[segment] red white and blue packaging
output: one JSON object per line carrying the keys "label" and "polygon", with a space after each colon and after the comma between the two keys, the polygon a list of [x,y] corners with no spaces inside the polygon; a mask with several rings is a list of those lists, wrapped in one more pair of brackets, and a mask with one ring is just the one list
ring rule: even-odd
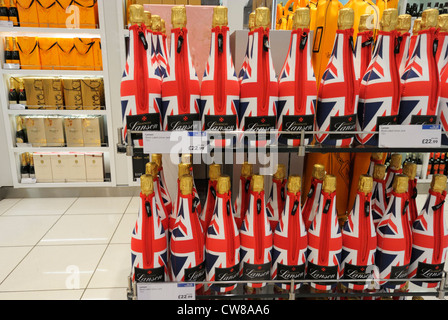
{"label": "red white and blue packaging", "polygon": [[286,186],[287,180],[285,177],[285,166],[280,164],[277,169],[277,171],[274,175],[272,179],[272,184],[270,190],[269,197],[266,206],[266,210],[271,227],[272,230],[274,230],[280,218],[281,213],[283,212],[283,208],[285,203],[286,191]]}
{"label": "red white and blue packaging", "polygon": [[322,188],[323,181],[325,174],[325,169],[321,164],[316,164],[313,168],[313,172],[311,182],[310,189],[304,201],[304,204],[302,208],[302,214],[305,225],[306,230],[308,230],[313,220],[317,213],[319,207],[320,199]]}

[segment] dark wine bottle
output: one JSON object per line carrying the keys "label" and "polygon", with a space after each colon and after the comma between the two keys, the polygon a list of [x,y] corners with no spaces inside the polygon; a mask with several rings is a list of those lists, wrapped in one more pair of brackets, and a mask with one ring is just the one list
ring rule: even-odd
{"label": "dark wine bottle", "polygon": [[5,4],[5,2],[4,0],[0,0],[0,21],[9,21],[9,12],[8,8]]}
{"label": "dark wine bottle", "polygon": [[26,153],[22,153],[21,156],[21,166],[20,171],[21,169],[21,175],[22,179],[30,177],[29,166],[27,159],[27,157]]}
{"label": "dark wine bottle", "polygon": [[15,82],[14,78],[11,77],[10,80],[10,84],[8,98],[10,104],[17,104],[19,100],[19,95],[17,91],[15,86]]}
{"label": "dark wine bottle", "polygon": [[35,178],[35,170],[33,154],[32,153],[28,153],[28,161],[27,161],[29,165],[29,172],[30,178]]}
{"label": "dark wine bottle", "polygon": [[27,104],[27,100],[26,93],[23,81],[24,80],[20,80],[19,83],[18,101],[19,104],[26,106]]}
{"label": "dark wine bottle", "polygon": [[14,27],[18,27],[19,25],[19,16],[15,1],[10,1],[10,4],[8,12],[9,16],[9,21],[11,21],[12,22]]}
{"label": "dark wine bottle", "polygon": [[11,63],[15,64],[19,64],[20,66],[20,56],[19,52],[16,38],[13,37],[12,40],[12,44]]}
{"label": "dark wine bottle", "polygon": [[17,117],[16,136],[16,143],[27,143],[27,136],[25,131],[23,128],[22,119],[21,117]]}

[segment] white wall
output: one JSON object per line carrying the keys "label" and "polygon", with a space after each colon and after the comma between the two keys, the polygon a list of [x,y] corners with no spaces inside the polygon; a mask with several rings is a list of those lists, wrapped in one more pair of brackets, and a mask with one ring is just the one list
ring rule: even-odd
{"label": "white wall", "polygon": [[[0,187],[7,186],[12,186],[13,184],[10,163],[8,149],[6,141],[6,128],[3,126],[1,126],[0,131]],[[0,123],[4,124],[3,114],[4,113],[0,112]],[[3,77],[2,79],[1,80],[3,81]],[[1,106],[3,108],[5,107]]]}

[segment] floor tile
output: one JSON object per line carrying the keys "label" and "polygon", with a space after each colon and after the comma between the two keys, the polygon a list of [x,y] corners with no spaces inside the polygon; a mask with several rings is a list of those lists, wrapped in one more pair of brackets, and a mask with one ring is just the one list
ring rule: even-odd
{"label": "floor tile", "polygon": [[127,288],[109,288],[105,289],[86,289],[81,299],[82,300],[127,300]]}
{"label": "floor tile", "polygon": [[18,202],[11,208],[4,213],[3,216],[22,215],[28,216],[31,215],[35,216],[38,215],[60,215],[64,214],[71,205],[75,202],[76,198],[29,198],[25,199],[22,199]]}
{"label": "floor tile", "polygon": [[132,232],[135,226],[137,220],[138,214],[139,213],[135,213],[133,214],[124,214],[112,238],[111,242],[112,244],[121,243],[130,243],[131,241]]}
{"label": "floor tile", "polygon": [[90,215],[63,215],[42,239],[37,245],[56,245],[79,244],[108,244],[120,220],[121,215],[117,214],[94,214]]}
{"label": "floor tile", "polygon": [[65,214],[109,214],[123,213],[125,212],[132,197],[94,197],[90,198],[88,197],[84,197],[76,200],[76,201]]}
{"label": "floor tile", "polygon": [[106,250],[87,288],[99,288],[122,287],[128,287],[128,276],[130,275],[131,267],[131,261],[130,244],[110,244]]}
{"label": "floor tile", "polygon": [[70,246],[36,246],[5,280],[0,286],[0,292],[5,291],[24,291],[47,290],[62,290],[71,289],[76,290],[85,288],[101,258],[106,248],[106,245],[72,245]]}
{"label": "floor tile", "polygon": [[26,255],[32,248],[31,246],[25,247],[0,247],[0,284],[16,266]]}
{"label": "floor tile", "polygon": [[138,213],[138,209],[139,201],[140,197],[132,197],[131,201],[130,201],[128,206],[125,212],[127,214],[131,214]]}
{"label": "floor tile", "polygon": [[57,220],[60,216],[8,216],[2,215],[0,218],[0,246],[26,246],[35,245],[45,234]]}
{"label": "floor tile", "polygon": [[51,290],[49,291],[34,291],[12,292],[0,292],[0,300],[80,300],[84,290]]}
{"label": "floor tile", "polygon": [[0,215],[1,215],[5,212],[11,208],[21,200],[22,199],[18,198],[16,199],[4,199],[0,201]]}

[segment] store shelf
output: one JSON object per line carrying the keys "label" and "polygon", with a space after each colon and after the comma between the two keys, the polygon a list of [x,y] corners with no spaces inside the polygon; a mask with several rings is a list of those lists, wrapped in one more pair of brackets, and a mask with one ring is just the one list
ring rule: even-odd
{"label": "store shelf", "polygon": [[13,186],[16,188],[24,189],[25,188],[70,188],[74,187],[78,188],[85,187],[112,187],[116,185],[111,182],[68,182],[66,183],[43,183],[27,184],[17,183]]}
{"label": "store shelf", "polygon": [[93,76],[98,77],[104,77],[104,71],[86,70],[52,70],[30,69],[1,69],[1,73],[6,75],[17,76],[47,76],[62,77],[66,76],[81,77]]}
{"label": "store shelf", "polygon": [[10,110],[10,109],[6,112],[10,115],[16,116],[25,115],[36,116],[43,115],[48,116],[50,115],[65,116],[78,115],[76,116],[89,115],[107,115],[107,110],[61,110],[39,109],[34,109],[14,110]]}
{"label": "store shelf", "polygon": [[0,36],[6,35],[10,37],[13,33],[15,37],[16,36],[35,36],[44,35],[54,37],[83,37],[87,36],[92,37],[100,37],[101,33],[101,29],[92,29],[70,28],[50,28],[16,27],[0,27]]}
{"label": "store shelf", "polygon": [[12,149],[13,153],[36,152],[82,152],[86,153],[95,152],[100,152],[105,153],[110,152],[110,148],[108,147],[15,147]]}

